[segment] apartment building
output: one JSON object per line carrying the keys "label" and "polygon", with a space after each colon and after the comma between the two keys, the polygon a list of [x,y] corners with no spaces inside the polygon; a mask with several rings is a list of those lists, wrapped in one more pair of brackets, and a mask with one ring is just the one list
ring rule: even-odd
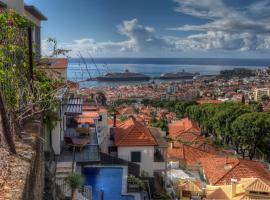
{"label": "apartment building", "polygon": [[254,100],[257,101],[261,101],[261,98],[266,95],[267,96],[269,96],[270,94],[270,88],[255,88],[254,91]]}

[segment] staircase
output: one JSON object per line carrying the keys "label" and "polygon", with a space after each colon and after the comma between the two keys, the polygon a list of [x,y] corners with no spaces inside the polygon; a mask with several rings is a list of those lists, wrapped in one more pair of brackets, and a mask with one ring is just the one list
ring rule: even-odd
{"label": "staircase", "polygon": [[[72,171],[72,162],[58,162],[56,167],[55,180],[56,184],[58,185],[65,196],[66,197],[70,197],[71,195],[71,190],[68,184],[66,183],[65,178],[69,176]],[[89,187],[84,186],[78,190],[77,196],[77,200],[91,200],[92,194],[92,189]],[[76,166],[73,167],[76,169]],[[76,162],[75,164],[76,165]]]}
{"label": "staircase", "polygon": [[[56,179],[64,179],[70,175],[71,172],[72,174],[72,162],[58,162],[56,166],[56,171],[55,175]],[[74,168],[75,170],[75,165]]]}

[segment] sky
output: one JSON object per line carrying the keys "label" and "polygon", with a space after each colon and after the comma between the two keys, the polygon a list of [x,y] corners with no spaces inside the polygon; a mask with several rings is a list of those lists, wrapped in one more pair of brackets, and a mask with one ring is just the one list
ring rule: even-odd
{"label": "sky", "polygon": [[218,57],[223,58],[269,58],[270,48],[270,0],[75,0],[25,0],[25,3],[36,6],[42,13],[48,17],[48,21],[42,22],[42,48],[44,56],[50,54],[52,45],[47,42],[48,37],[56,38],[60,47],[73,50],[69,53],[71,57],[78,57],[79,51],[83,56],[104,57],[170,57],[197,58],[201,57],[214,58]]}

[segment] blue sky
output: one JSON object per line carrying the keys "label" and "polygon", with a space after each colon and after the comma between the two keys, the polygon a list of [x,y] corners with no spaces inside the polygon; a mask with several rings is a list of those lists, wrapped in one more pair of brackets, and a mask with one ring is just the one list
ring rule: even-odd
{"label": "blue sky", "polygon": [[25,0],[26,3],[34,5],[48,17],[48,21],[42,23],[42,28],[43,50],[44,54],[48,54],[50,50],[50,45],[45,42],[48,37],[55,37],[61,46],[72,50],[71,56],[76,57],[79,51],[85,56],[89,54],[98,57],[242,57],[265,58],[269,55],[270,43],[270,0],[150,0],[40,0]]}

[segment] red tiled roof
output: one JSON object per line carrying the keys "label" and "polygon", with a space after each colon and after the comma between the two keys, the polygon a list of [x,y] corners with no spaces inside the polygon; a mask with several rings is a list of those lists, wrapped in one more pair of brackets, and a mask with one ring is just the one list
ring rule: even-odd
{"label": "red tiled roof", "polygon": [[[107,121],[107,122],[109,126],[113,126],[114,120],[112,118],[108,118]],[[116,119],[116,126],[119,126],[122,122],[118,119]]]}
{"label": "red tiled roof", "polygon": [[[170,138],[171,136],[174,139],[178,137],[182,134],[186,132],[197,133],[195,134],[200,135],[200,129],[197,123],[196,123],[188,118],[184,118],[180,120],[179,120],[168,125],[168,130]],[[191,136],[190,134],[189,136]]]}
{"label": "red tiled roof", "polygon": [[183,159],[185,162],[187,166],[192,166],[200,162],[200,158],[205,158],[209,159],[210,157],[214,157],[218,155],[214,154],[202,150],[191,146],[190,145],[180,144],[176,147],[178,148],[168,148],[167,155],[168,153],[168,158],[181,159]]}
{"label": "red tiled roof", "polygon": [[121,124],[117,126],[114,130],[115,136],[114,134],[115,144],[117,146],[153,146],[157,145],[157,143],[148,128],[139,122],[133,117],[130,117],[130,118],[126,120]]}
{"label": "red tiled roof", "polygon": [[201,158],[200,161],[206,175],[210,184],[213,185],[220,185],[229,184],[231,183],[231,179],[235,179],[239,180],[242,178],[260,178],[268,180],[270,180],[270,174],[265,168],[262,163],[258,161],[244,160],[239,158],[231,157],[216,157],[209,159],[205,158]]}
{"label": "red tiled roof", "polygon": [[50,64],[50,67],[48,68],[55,69],[66,69],[68,64],[68,59],[66,58],[49,58],[48,60]]}

